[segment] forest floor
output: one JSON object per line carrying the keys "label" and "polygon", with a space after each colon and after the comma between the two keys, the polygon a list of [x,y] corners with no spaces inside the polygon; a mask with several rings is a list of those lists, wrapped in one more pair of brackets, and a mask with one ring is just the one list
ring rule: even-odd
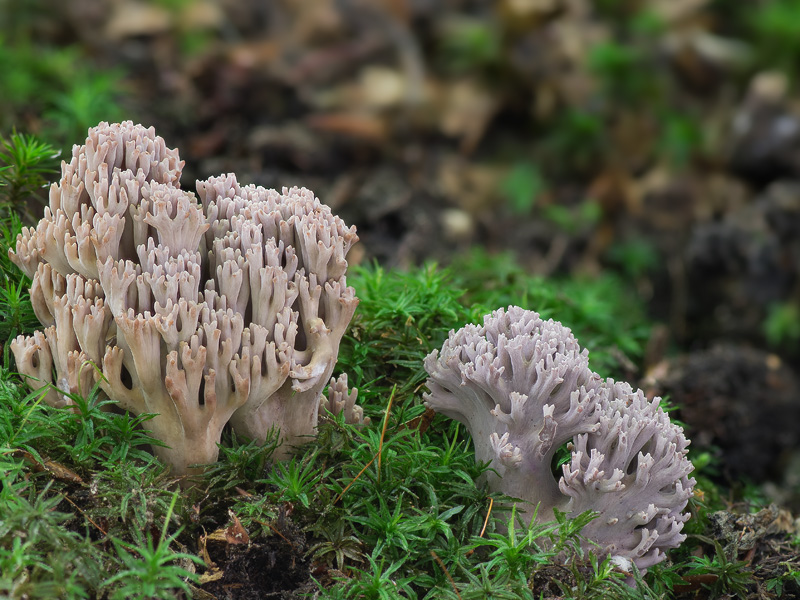
{"label": "forest floor", "polygon": [[[591,1],[587,0],[505,0],[493,3],[464,0],[284,0],[273,2],[218,0],[73,0],[65,4],[43,0],[9,13],[6,50],[0,50],[0,84],[9,92],[0,103],[0,127],[44,135],[66,144],[99,119],[130,119],[151,126],[185,159],[184,182],[233,171],[242,184],[308,187],[360,234],[349,262],[408,268],[432,259],[447,266],[481,247],[534,276],[588,278],[614,272],[627,292],[641,300],[653,325],[639,361],[619,364],[631,381],[675,404],[695,448],[714,457],[714,480],[730,489],[731,505],[747,491],[776,504],[757,513],[719,516],[717,539],[737,558],[766,570],[796,560],[794,514],[800,512],[800,242],[800,101],[792,74],[800,61],[800,14],[794,1],[744,3],[704,0]],[[205,550],[225,577],[202,585],[215,598],[277,597],[308,583],[309,566],[302,534],[288,528],[275,538],[245,547],[216,538]],[[86,61],[96,73],[84,89],[69,81],[71,68]],[[59,94],[36,93],[36,86],[66,65]],[[286,584],[254,578],[250,565],[268,562]],[[24,67],[32,82],[27,87],[12,76]],[[686,580],[692,594],[705,582]],[[64,56],[46,48],[71,48]]]}

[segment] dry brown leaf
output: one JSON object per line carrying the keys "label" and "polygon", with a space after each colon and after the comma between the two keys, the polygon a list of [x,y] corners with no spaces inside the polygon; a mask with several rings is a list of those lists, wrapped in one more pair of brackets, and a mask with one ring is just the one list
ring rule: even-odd
{"label": "dry brown leaf", "polygon": [[651,0],[651,4],[647,7],[663,21],[668,24],[673,24],[690,18],[696,14],[708,4],[710,0]]}
{"label": "dry brown leaf", "polygon": [[624,212],[633,213],[637,212],[640,204],[640,198],[637,194],[638,188],[634,183],[628,172],[617,168],[611,167],[605,169],[592,180],[587,189],[587,196],[598,202],[603,209],[603,213],[607,215],[613,215]]}
{"label": "dry brown leaf", "polygon": [[305,0],[283,0],[282,4],[287,10],[291,27],[287,32],[291,38],[301,46],[306,46],[340,35],[345,25],[343,16],[334,0],[316,0],[312,3]]}
{"label": "dry brown leaf", "polygon": [[280,46],[273,40],[268,39],[245,42],[231,45],[228,51],[228,59],[232,66],[244,69],[252,69],[265,68],[272,64],[280,52]]}
{"label": "dry brown leaf", "polygon": [[249,535],[233,511],[229,510],[229,517],[234,523],[225,529],[225,539],[230,544],[248,544],[250,541]]}
{"label": "dry brown leaf", "polygon": [[310,115],[306,120],[309,126],[318,131],[341,134],[352,137],[375,142],[383,142],[386,138],[388,133],[385,121],[381,118],[375,115],[341,112],[334,113]]}
{"label": "dry brown leaf", "polygon": [[525,18],[535,15],[552,13],[559,8],[563,8],[564,0],[506,0],[503,4],[504,8],[513,16],[519,18]]}
{"label": "dry brown leaf", "polygon": [[454,83],[447,88],[445,95],[445,100],[441,115],[440,128],[447,135],[461,138],[461,152],[469,153],[477,146],[499,105],[499,100],[497,96],[475,80],[465,79]]}
{"label": "dry brown leaf", "polygon": [[207,550],[207,544],[208,536],[204,534],[199,537],[198,543],[198,553],[208,569],[212,569],[216,568],[216,564],[210,557]]}
{"label": "dry brown leaf", "polygon": [[192,598],[195,600],[217,600],[216,596],[204,590],[189,583],[189,587],[192,593]]}
{"label": "dry brown leaf", "polygon": [[30,452],[20,449],[16,449],[10,453],[15,456],[19,456],[32,463],[35,471],[40,472],[46,471],[56,479],[64,482],[82,484],[84,483],[82,479],[77,473],[58,463],[46,459],[42,462],[38,461]]}
{"label": "dry brown leaf", "polygon": [[66,467],[58,463],[52,461],[46,460],[43,465],[44,469],[48,472],[55,478],[61,481],[72,483],[84,484],[81,477],[73,471]]}
{"label": "dry brown leaf", "polygon": [[429,408],[426,408],[425,412],[421,415],[404,423],[398,427],[398,430],[411,429],[417,429],[420,434],[425,432],[429,427],[435,416],[435,411]]}
{"label": "dry brown leaf", "polygon": [[210,541],[215,542],[226,542],[226,528],[220,528],[215,530],[211,533],[204,536],[206,542]]}
{"label": "dry brown leaf", "polygon": [[199,576],[199,581],[200,585],[204,585],[211,582],[217,581],[223,578],[225,574],[223,570],[222,570],[215,567]]}
{"label": "dry brown leaf", "polygon": [[469,213],[474,215],[491,208],[495,204],[502,179],[507,175],[507,169],[490,165],[474,163],[460,157],[454,156],[445,158],[441,161],[437,174],[437,189],[450,200]]}
{"label": "dry brown leaf", "polygon": [[188,31],[220,28],[223,24],[225,17],[224,13],[218,2],[214,0],[196,0],[187,3],[182,7],[178,21],[180,28]]}
{"label": "dry brown leaf", "polygon": [[115,40],[139,36],[150,36],[167,32],[171,29],[173,23],[171,15],[166,9],[151,3],[133,2],[123,2],[115,5],[112,13],[106,25],[105,32],[108,38]]}

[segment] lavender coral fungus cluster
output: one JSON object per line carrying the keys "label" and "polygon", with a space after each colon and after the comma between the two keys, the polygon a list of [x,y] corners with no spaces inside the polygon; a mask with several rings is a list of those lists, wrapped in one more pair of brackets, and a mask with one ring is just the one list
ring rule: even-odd
{"label": "lavender coral fungus cluster", "polygon": [[[490,463],[489,484],[492,489],[538,506],[538,519],[551,520],[555,508],[574,516],[590,509],[600,514],[582,530],[584,535],[599,546],[601,554],[628,559],[642,570],[663,560],[665,550],[679,545],[685,537],[680,531],[689,515],[683,513],[695,482],[688,477],[693,468],[686,456],[689,442],[659,406],[660,398],[648,400],[641,390],[633,390],[630,385],[599,377],[588,368],[588,351],[582,350],[568,328],[555,321],[541,319],[537,313],[510,306],[506,312],[502,308],[485,317],[483,326],[469,325],[451,334],[440,352],[434,351],[424,360],[429,376],[426,403],[432,409],[466,424],[472,436],[477,460]],[[568,441],[573,454],[558,482],[550,469],[556,450]]]}
{"label": "lavender coral fungus cluster", "polygon": [[152,129],[126,122],[119,124],[102,123],[90,131],[84,145],[74,147],[70,163],[62,163],[62,179],[50,188],[49,205],[37,227],[24,229],[9,256],[32,279],[31,296],[37,317],[45,327],[30,337],[19,336],[11,345],[19,371],[31,377],[33,387],[50,386],[44,399],[54,407],[71,403],[69,393],[88,392],[97,380],[104,393],[134,414],[158,413],[143,425],[168,447],[154,449],[179,474],[188,472],[190,464],[214,462],[222,429],[227,422],[250,439],[263,440],[272,427],[281,430],[282,454],[315,433],[321,394],[334,366],[340,341],[358,303],[346,280],[347,252],[357,240],[355,229],[344,224],[308,190],[295,188],[278,191],[239,184],[233,174],[197,182],[197,195],[179,187],[183,161]]}

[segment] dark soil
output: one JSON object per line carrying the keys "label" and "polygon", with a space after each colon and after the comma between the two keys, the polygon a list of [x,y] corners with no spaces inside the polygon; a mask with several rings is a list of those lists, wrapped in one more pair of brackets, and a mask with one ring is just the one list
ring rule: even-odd
{"label": "dark soil", "polygon": [[746,481],[756,483],[771,479],[779,480],[800,440],[797,424],[800,419],[800,386],[796,377],[777,355],[742,346],[722,345],[709,350],[695,351],[663,364],[666,372],[660,376],[656,391],[680,408],[678,416],[687,426],[687,435],[697,449],[712,452],[718,461],[720,482],[728,486]]}
{"label": "dark soil", "polygon": [[[748,598],[757,598],[764,597],[763,582],[772,579],[779,579],[800,566],[800,551],[792,541],[797,531],[797,527],[790,512],[771,506],[753,514],[738,514],[733,512],[723,511],[711,514],[712,532],[707,541],[715,541],[721,544],[723,551],[735,560],[743,561],[753,573],[757,583],[749,585]],[[793,578],[788,576],[778,597],[785,598],[800,598],[800,587]],[[709,553],[713,554],[716,550],[709,548]]]}
{"label": "dark soil", "polygon": [[313,589],[307,585],[310,581],[309,561],[305,557],[305,542],[302,533],[291,527],[287,526],[282,533],[285,537],[276,536],[260,541],[247,544],[219,544],[208,547],[209,555],[223,575],[220,579],[201,585],[202,590],[221,600],[243,600],[269,598],[285,600],[300,598],[299,593]]}

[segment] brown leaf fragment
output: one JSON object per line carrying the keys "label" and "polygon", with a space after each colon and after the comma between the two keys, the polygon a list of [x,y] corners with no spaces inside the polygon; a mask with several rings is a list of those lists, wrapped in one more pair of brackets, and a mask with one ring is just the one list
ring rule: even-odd
{"label": "brown leaf fragment", "polygon": [[680,593],[685,593],[699,590],[703,588],[703,585],[712,585],[718,580],[718,576],[713,574],[701,574],[697,575],[689,575],[684,577],[683,579],[685,583],[681,584],[675,584],[673,587],[673,591]]}
{"label": "brown leaf fragment", "polygon": [[44,469],[48,472],[55,478],[61,481],[72,483],[83,484],[83,481],[81,477],[73,471],[66,467],[58,463],[52,461],[46,460],[43,465]]}
{"label": "brown leaf fragment", "polygon": [[177,24],[182,31],[191,31],[207,29],[218,29],[225,25],[226,16],[219,4],[213,0],[194,0],[193,2],[184,4],[180,9]]}
{"label": "brown leaf fragment", "polygon": [[294,85],[324,80],[366,59],[388,45],[386,37],[375,34],[370,34],[358,39],[306,52],[286,73],[287,82]]}
{"label": "brown leaf fragment", "polygon": [[216,596],[204,590],[202,590],[198,587],[194,586],[190,583],[189,585],[189,589],[192,590],[192,597],[195,600],[217,600]]}
{"label": "brown leaf fragment", "polygon": [[230,46],[227,52],[227,58],[232,68],[248,70],[262,68],[266,68],[274,62],[280,51],[279,47],[274,40],[268,40],[264,41],[251,41],[234,44]]}
{"label": "brown leaf fragment", "polygon": [[498,111],[499,100],[494,93],[475,80],[468,79],[455,82],[449,86],[445,95],[444,109],[441,115],[440,128],[445,135],[461,138],[460,151],[464,154],[470,154],[476,148],[494,115]]}
{"label": "brown leaf fragment", "polygon": [[221,580],[224,576],[224,571],[216,567],[215,567],[200,575],[199,581],[200,585],[204,585],[211,582]]}
{"label": "brown leaf fragment", "polygon": [[251,541],[247,532],[240,522],[237,516],[229,509],[229,516],[233,522],[233,525],[231,525],[225,529],[225,539],[230,544],[247,544]]}
{"label": "brown leaf fragment", "polygon": [[113,11],[105,27],[105,34],[107,38],[115,41],[138,36],[152,36],[167,32],[173,24],[173,18],[165,8],[152,4],[140,2],[124,2],[117,5]]}
{"label": "brown leaf fragment", "polygon": [[226,528],[220,528],[215,530],[211,533],[205,536],[207,542],[226,542]]}
{"label": "brown leaf fragment", "polygon": [[60,481],[71,483],[82,484],[84,483],[82,479],[78,474],[66,467],[58,463],[46,459],[42,462],[36,459],[30,452],[20,449],[16,449],[11,453],[15,456],[21,457],[26,460],[32,463],[33,469],[38,472],[48,472],[54,478]]}
{"label": "brown leaf fragment", "polygon": [[417,429],[420,433],[424,433],[430,425],[435,415],[435,411],[429,408],[426,408],[425,412],[421,415],[402,424],[399,428],[400,430],[405,429]]}
{"label": "brown leaf fragment", "polygon": [[374,115],[341,112],[343,113],[334,113],[310,115],[306,120],[307,124],[312,128],[318,131],[344,135],[374,142],[380,142],[386,139],[388,131],[384,120]]}
{"label": "brown leaf fragment", "polygon": [[191,584],[188,585],[192,593],[191,597],[195,600],[216,600],[217,596],[214,595]]}
{"label": "brown leaf fragment", "polygon": [[208,536],[204,534],[200,536],[198,543],[198,553],[200,557],[204,562],[206,566],[209,570],[213,570],[217,568],[216,563],[211,559],[207,549]]}

